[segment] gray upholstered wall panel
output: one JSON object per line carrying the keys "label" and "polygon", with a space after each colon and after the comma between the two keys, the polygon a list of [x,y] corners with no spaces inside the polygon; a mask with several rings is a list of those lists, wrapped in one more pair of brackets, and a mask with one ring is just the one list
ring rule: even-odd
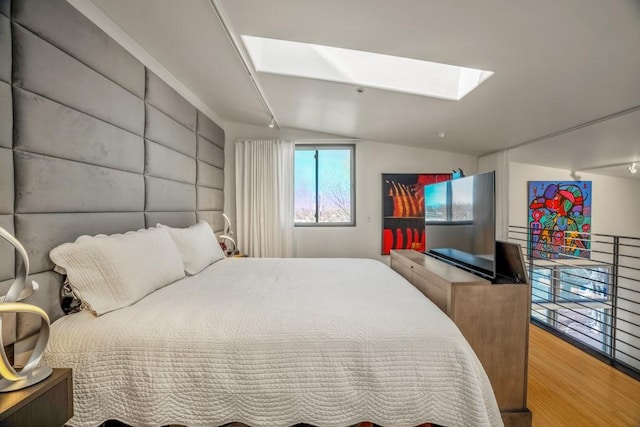
{"label": "gray upholstered wall panel", "polygon": [[224,130],[205,115],[202,112],[198,111],[198,120],[197,133],[203,136],[209,140],[224,149],[225,137]]}
{"label": "gray upholstered wall panel", "polygon": [[144,66],[123,48],[68,3],[64,0],[22,0],[15,3],[13,11],[13,20],[30,30],[96,71],[117,83],[140,98],[144,98],[145,82],[145,73]]}
{"label": "gray upholstered wall panel", "polygon": [[225,224],[224,218],[222,215],[222,211],[198,211],[197,214],[197,221],[204,220],[210,224],[214,232],[221,232],[224,228],[224,222]]}
{"label": "gray upholstered wall panel", "polygon": [[7,82],[11,82],[11,69],[12,65],[11,56],[11,35],[10,20],[6,16],[0,15],[0,58],[3,58],[0,62],[0,80]]}
{"label": "gray upholstered wall panel", "polygon": [[136,96],[19,25],[13,24],[14,32],[14,85],[36,93],[140,135],[144,132],[144,102]]}
{"label": "gray upholstered wall panel", "polygon": [[209,164],[220,168],[224,168],[224,150],[215,144],[209,141],[202,136],[198,135],[197,137],[198,145],[197,159],[205,162]]}
{"label": "gray upholstered wall panel", "polygon": [[14,183],[13,160],[13,155],[12,150],[5,148],[0,148],[0,214],[12,214],[14,209]]}
{"label": "gray upholstered wall panel", "polygon": [[21,214],[15,214],[15,222],[16,232],[29,255],[32,274],[53,269],[53,264],[49,258],[49,253],[54,247],[66,242],[72,242],[81,235],[112,234],[141,229],[145,227],[143,212],[109,212],[105,213],[73,213]]}
{"label": "gray upholstered wall panel", "polygon": [[14,149],[53,156],[142,174],[144,162],[144,147],[142,137],[27,91],[17,88],[13,90],[16,115],[14,125],[15,130]]}
{"label": "gray upholstered wall panel", "polygon": [[195,184],[196,178],[196,160],[190,157],[154,142],[146,140],[145,143],[145,175],[163,178],[191,184]]}
{"label": "gray upholstered wall panel", "polygon": [[197,187],[197,210],[208,211],[222,211],[224,208],[224,194],[222,190],[217,189],[213,189],[205,187]]}
{"label": "gray upholstered wall panel", "polygon": [[190,130],[149,104],[146,104],[146,125],[145,136],[146,138],[192,157],[196,157],[196,143],[195,134]]}
{"label": "gray upholstered wall panel", "polygon": [[11,88],[10,84],[0,81],[0,147],[12,148],[12,123],[13,119],[12,106],[12,101]]}
{"label": "gray upholstered wall panel", "polygon": [[14,281],[14,279],[9,279],[7,280],[0,280],[0,296],[2,296],[6,295],[7,292],[13,283]]}
{"label": "gray upholstered wall panel", "polygon": [[142,211],[144,207],[144,190],[143,177],[138,174],[77,162],[24,152],[14,151],[14,162],[16,174],[16,213],[62,212],[111,212]]}
{"label": "gray upholstered wall panel", "polygon": [[167,226],[181,228],[187,227],[196,223],[196,212],[147,212],[145,215],[145,220],[147,228],[156,226],[159,223]]}
{"label": "gray upholstered wall panel", "polygon": [[147,74],[147,87],[145,99],[147,103],[151,104],[156,108],[193,131],[196,131],[196,119],[197,113],[195,108],[174,90],[153,73],[149,71]]}
{"label": "gray upholstered wall panel", "polygon": [[[56,320],[64,315],[60,303],[60,288],[63,280],[62,276],[52,271],[49,271],[30,275],[29,279],[37,282],[39,286],[38,291],[28,298],[22,301],[22,302],[48,308],[50,319]],[[16,334],[18,340],[28,337],[40,330],[41,318],[34,316],[17,316],[17,323]]]}
{"label": "gray upholstered wall panel", "polygon": [[[0,147],[10,148],[12,147],[12,109],[11,90],[12,54],[10,17],[10,0],[0,0]],[[13,187],[13,166],[11,160],[11,167],[7,166],[7,157],[12,157],[10,151],[0,148],[0,225],[10,233],[14,235],[13,216],[13,188],[7,189],[8,185]],[[15,252],[12,246],[3,239],[0,239],[0,296],[5,295],[12,283],[15,273]],[[13,343],[16,338],[16,314],[4,314],[3,318],[2,339],[5,344]],[[1,215],[6,213],[10,215]]]}
{"label": "gray upholstered wall panel", "polygon": [[[0,281],[15,278],[15,251],[12,245],[0,237]],[[0,227],[2,227],[14,236],[14,233],[13,215],[0,215]],[[0,293],[1,297],[5,293]]]}
{"label": "gray upholstered wall panel", "polygon": [[145,177],[146,189],[146,202],[145,211],[154,212],[164,212],[193,211],[196,204],[196,194],[194,185],[187,184],[169,180],[147,176]]}
{"label": "gray upholstered wall panel", "polygon": [[[222,192],[204,187],[212,186],[222,188],[223,149],[224,131],[197,111],[154,75],[146,76],[147,70],[63,0],[4,0],[0,2],[0,39],[0,220],[0,224],[18,237],[29,253],[32,277],[40,283],[40,290],[31,302],[44,306],[53,320],[61,315],[58,298],[61,277],[51,272],[50,250],[61,243],[73,241],[80,235],[115,234],[161,223],[184,228],[200,220],[206,220],[220,233],[224,224],[220,209]],[[15,272],[15,252],[8,246],[4,251],[0,243],[0,290],[10,285]],[[37,326],[19,315],[18,330],[20,337],[28,336]],[[196,155],[205,169],[198,177]],[[200,199],[199,207],[207,210],[197,213],[197,195]],[[144,136],[153,141],[145,144]]]}
{"label": "gray upholstered wall panel", "polygon": [[2,14],[7,17],[10,17],[11,4],[11,0],[0,0],[0,14]]}
{"label": "gray upholstered wall panel", "polygon": [[199,186],[205,186],[211,188],[224,189],[224,171],[201,161],[198,161],[197,178],[197,182]]}

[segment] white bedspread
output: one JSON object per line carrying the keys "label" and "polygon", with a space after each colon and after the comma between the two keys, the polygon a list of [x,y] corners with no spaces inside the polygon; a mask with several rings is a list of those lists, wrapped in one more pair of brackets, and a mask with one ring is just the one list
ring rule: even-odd
{"label": "white bedspread", "polygon": [[73,368],[75,415],[69,424],[76,426],[97,426],[106,419],[117,419],[134,426],[155,426],[171,424],[214,426],[235,420],[254,426],[286,426],[302,422],[320,426],[346,426],[368,420],[384,426],[413,426],[426,422],[449,426],[494,426],[502,424],[490,383],[475,354],[452,322],[409,283],[379,261],[357,259],[266,259],[234,258],[219,261],[201,273],[157,290],[132,306],[97,317],[86,311],[68,316],[53,323],[49,345],[41,365]]}

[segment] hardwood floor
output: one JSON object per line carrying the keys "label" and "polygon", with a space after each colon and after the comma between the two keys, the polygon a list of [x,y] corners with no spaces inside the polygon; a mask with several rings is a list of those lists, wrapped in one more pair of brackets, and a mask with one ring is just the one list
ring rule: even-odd
{"label": "hardwood floor", "polygon": [[600,426],[640,427],[640,382],[634,379],[539,328],[531,325],[530,332],[528,390],[528,406],[533,414],[533,427],[557,427]]}

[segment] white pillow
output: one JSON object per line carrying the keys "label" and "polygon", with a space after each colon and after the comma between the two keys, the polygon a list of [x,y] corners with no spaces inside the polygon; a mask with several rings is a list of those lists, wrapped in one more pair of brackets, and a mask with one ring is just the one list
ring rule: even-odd
{"label": "white pillow", "polygon": [[200,222],[187,228],[172,228],[161,224],[157,224],[157,228],[162,228],[168,230],[182,258],[185,272],[189,275],[195,275],[213,263],[225,257],[221,247],[213,231],[207,222],[201,220]]}
{"label": "white pillow", "polygon": [[66,272],[69,283],[75,294],[82,300],[83,304],[99,316],[110,311],[131,305],[155,290],[184,277],[181,257],[167,230],[161,229],[148,229],[123,234],[88,236],[81,236],[73,243],[65,243],[53,249],[50,253],[51,260],[59,267],[63,268]]}

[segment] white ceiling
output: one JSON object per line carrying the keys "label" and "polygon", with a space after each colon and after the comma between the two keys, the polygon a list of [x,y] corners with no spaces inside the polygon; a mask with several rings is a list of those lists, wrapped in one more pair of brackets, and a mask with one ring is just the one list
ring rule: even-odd
{"label": "white ceiling", "polygon": [[[349,48],[493,71],[495,75],[460,101],[449,101],[366,88],[360,95],[352,85],[257,73],[255,77],[280,126],[355,138],[478,155],[502,150],[550,135],[559,135],[518,149],[515,160],[574,170],[640,159],[640,0],[543,0],[531,1],[493,0],[268,0],[90,0],[224,121],[266,126],[271,118],[212,6],[216,4],[235,39],[249,35]],[[562,132],[622,112],[626,114],[567,133]]]}

